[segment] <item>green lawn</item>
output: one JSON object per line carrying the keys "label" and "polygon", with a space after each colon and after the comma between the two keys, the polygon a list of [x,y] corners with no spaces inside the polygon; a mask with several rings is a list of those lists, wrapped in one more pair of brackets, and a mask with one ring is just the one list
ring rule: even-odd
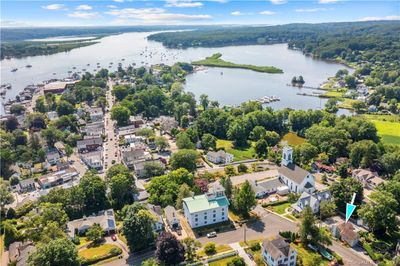
{"label": "green lawn", "polygon": [[216,53],[209,57],[206,57],[205,59],[192,62],[192,65],[199,65],[215,67],[230,68],[238,68],[252,70],[257,72],[272,73],[282,73],[284,72],[280,69],[272,66],[258,66],[246,64],[238,64],[226,61],[221,59],[222,55],[221,53]]}
{"label": "green lawn", "polygon": [[400,119],[398,116],[392,115],[364,115],[365,118],[374,123],[378,131],[378,135],[382,138],[383,142],[387,144],[395,144],[400,145]]}
{"label": "green lawn", "polygon": [[294,145],[294,146],[303,144],[305,140],[304,138],[300,137],[295,133],[293,132],[289,132],[283,136],[282,141],[286,141],[289,145]]}
{"label": "green lawn", "polygon": [[78,248],[82,247],[87,244],[91,243],[91,241],[90,241],[85,237],[79,237],[80,244],[77,246]]}
{"label": "green lawn", "polygon": [[357,100],[347,98],[343,98],[343,101],[338,103],[338,107],[340,108],[347,109],[353,109],[352,104]]}
{"label": "green lawn", "polygon": [[[213,256],[219,253],[227,252],[228,251],[232,251],[232,248],[228,245],[216,245],[216,252]],[[196,253],[199,255],[197,256],[201,257],[206,256],[205,251],[204,253],[204,249],[202,249]]]}
{"label": "green lawn", "polygon": [[[310,263],[312,262],[312,257],[318,257],[322,258],[322,263],[319,265],[324,265],[324,266],[329,264],[329,261],[324,258],[318,253],[311,250],[307,249],[302,245],[304,244],[292,244],[294,243],[290,244],[297,250],[298,254],[298,258],[302,259],[303,261],[303,265],[307,265]],[[306,261],[308,263],[306,264]]]}
{"label": "green lawn", "polygon": [[283,216],[289,219],[289,220],[296,221],[297,220],[293,215],[289,214],[284,214]]}
{"label": "green lawn", "polygon": [[284,214],[286,209],[290,207],[291,203],[285,202],[287,203],[279,204],[281,205],[271,206],[272,211],[276,212],[277,213],[282,215],[283,214]]}
{"label": "green lawn", "polygon": [[254,148],[252,146],[241,148],[234,148],[233,146],[233,142],[228,140],[224,140],[218,139],[216,145],[217,149],[220,148],[224,148],[226,152],[230,153],[234,155],[234,161],[240,161],[254,158],[255,154]]}
{"label": "green lawn", "polygon": [[230,262],[236,257],[239,257],[237,256],[233,256],[229,257],[219,260],[208,263],[209,266],[225,266]]}
{"label": "green lawn", "polygon": [[86,259],[92,259],[105,256],[110,252],[112,248],[116,248],[120,249],[115,245],[111,244],[106,244],[86,249],[79,251],[79,256]]}

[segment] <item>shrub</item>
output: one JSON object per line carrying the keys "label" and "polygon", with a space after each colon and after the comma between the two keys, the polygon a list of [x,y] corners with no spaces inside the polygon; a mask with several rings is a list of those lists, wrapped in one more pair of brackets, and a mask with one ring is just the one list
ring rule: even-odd
{"label": "shrub", "polygon": [[253,251],[257,251],[261,249],[261,247],[259,243],[253,243],[252,245],[251,243],[250,249]]}
{"label": "shrub", "polygon": [[109,252],[110,255],[112,256],[116,256],[121,254],[122,252],[122,250],[121,249],[117,247],[113,247]]}
{"label": "shrub", "polygon": [[207,243],[206,243],[204,247],[204,252],[208,255],[212,255],[216,253],[216,247],[215,243],[211,242]]}
{"label": "shrub", "polygon": [[243,258],[239,257],[236,257],[231,260],[233,261],[231,261],[226,265],[231,266],[244,266],[246,265]]}

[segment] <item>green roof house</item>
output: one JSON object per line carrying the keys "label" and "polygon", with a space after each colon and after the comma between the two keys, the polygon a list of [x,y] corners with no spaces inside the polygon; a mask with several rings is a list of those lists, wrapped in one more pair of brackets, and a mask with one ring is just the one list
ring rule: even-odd
{"label": "green roof house", "polygon": [[223,222],[228,220],[228,212],[229,202],[227,198],[224,193],[224,189],[219,183],[214,183],[206,194],[194,196],[183,199],[183,206],[184,214],[188,222],[192,228],[195,228],[211,224]]}

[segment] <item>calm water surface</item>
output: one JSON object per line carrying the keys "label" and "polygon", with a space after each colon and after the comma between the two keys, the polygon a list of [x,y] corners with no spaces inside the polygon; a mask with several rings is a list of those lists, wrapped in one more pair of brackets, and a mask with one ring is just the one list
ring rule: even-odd
{"label": "calm water surface", "polygon": [[[68,76],[68,71],[88,71],[93,73],[98,70],[97,63],[102,67],[112,70],[116,69],[119,62],[125,67],[135,62],[136,66],[149,66],[153,64],[164,63],[170,65],[178,61],[189,61],[201,59],[214,53],[219,52],[223,54],[223,59],[237,63],[273,66],[283,69],[284,74],[270,74],[238,69],[209,68],[187,76],[186,90],[194,93],[197,97],[203,93],[208,94],[211,100],[217,100],[224,105],[236,105],[245,101],[273,95],[280,97],[281,101],[270,104],[273,108],[279,109],[289,107],[296,109],[318,109],[323,107],[326,100],[315,97],[297,95],[297,93],[314,93],[309,89],[300,89],[287,86],[293,76],[303,75],[307,86],[318,86],[327,78],[334,75],[338,69],[345,68],[343,65],[310,58],[305,56],[300,52],[287,49],[287,44],[256,46],[237,46],[214,48],[192,48],[184,50],[168,49],[156,42],[150,42],[145,37],[152,33],[126,33],[102,38],[98,44],[48,56],[39,56],[1,61],[1,83],[11,83],[13,87],[7,94],[6,99],[15,97],[26,85],[39,83],[52,78],[62,78]],[[24,68],[27,64],[32,64],[32,68]],[[18,68],[18,72],[10,72],[14,68]]]}

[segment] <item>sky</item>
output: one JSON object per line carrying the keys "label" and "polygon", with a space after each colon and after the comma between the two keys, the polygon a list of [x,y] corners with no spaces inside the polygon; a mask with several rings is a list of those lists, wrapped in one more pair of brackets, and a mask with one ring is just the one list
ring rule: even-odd
{"label": "sky", "polygon": [[1,27],[54,26],[110,26],[133,25],[192,25],[231,24],[263,24],[272,25],[302,22],[309,23],[378,20],[400,20],[400,0],[272,0],[205,0],[159,0],[155,1],[147,0],[89,0],[85,1],[73,0],[56,0],[50,1],[32,0],[28,1],[22,0],[1,0]]}

